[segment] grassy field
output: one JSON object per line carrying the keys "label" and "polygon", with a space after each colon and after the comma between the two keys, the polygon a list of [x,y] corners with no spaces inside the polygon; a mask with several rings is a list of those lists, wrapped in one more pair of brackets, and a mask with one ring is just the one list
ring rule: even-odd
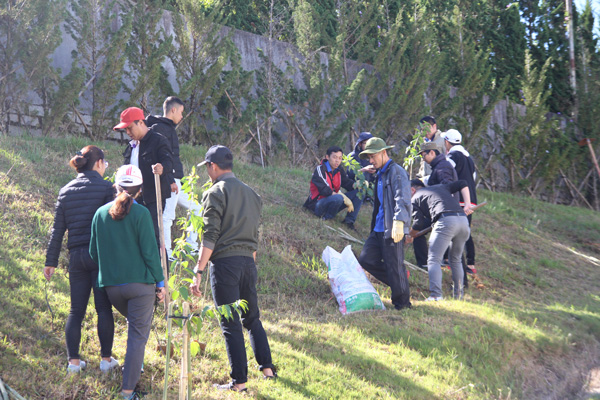
{"label": "grassy field", "polygon": [[[473,232],[477,247],[477,266],[484,288],[468,290],[465,301],[423,302],[428,295],[427,275],[414,271],[410,277],[413,308],[342,316],[332,295],[320,255],[327,244],[339,251],[350,243],[324,227],[324,223],[302,209],[311,171],[286,167],[268,168],[238,162],[233,171],[263,197],[264,205],[259,256],[259,297],[262,315],[280,377],[275,383],[261,380],[249,344],[249,397],[267,399],[540,399],[600,398],[586,383],[591,371],[600,366],[600,215],[589,210],[552,205],[512,195],[482,191],[478,195],[490,203],[474,216]],[[81,357],[89,362],[88,370],[80,376],[67,376],[64,327],[69,310],[68,276],[61,268],[47,286],[42,276],[48,232],[52,224],[54,204],[59,188],[75,176],[67,164],[70,157],[87,142],[80,139],[0,138],[0,342],[0,379],[27,399],[111,399],[120,389],[120,375],[103,376],[99,371],[99,345],[95,332],[96,316],[91,302],[82,330]],[[228,382],[228,363],[220,330],[215,321],[207,321],[200,338],[208,347],[192,361],[193,398],[236,398],[235,394],[214,392],[211,384]],[[165,331],[164,315],[158,311],[146,354],[145,371],[139,384],[149,399],[161,399],[164,375],[164,357],[154,349]],[[116,312],[114,357],[124,360],[126,342],[126,321]],[[205,149],[182,146],[182,156],[186,170],[203,158]],[[122,161],[120,146],[103,142],[111,174]],[[357,238],[366,239],[372,209],[365,205],[359,214]],[[171,363],[169,398],[178,398],[178,358]],[[387,307],[391,308],[389,288],[375,284]],[[204,299],[194,299],[195,308],[211,303],[209,292]],[[449,294],[450,276],[444,273],[444,291]],[[54,319],[46,307],[45,292],[54,312]],[[68,262],[66,249],[61,256],[62,267]],[[326,224],[341,228],[340,218]],[[414,261],[411,247],[406,252],[408,261]],[[361,245],[351,244],[357,254]]]}

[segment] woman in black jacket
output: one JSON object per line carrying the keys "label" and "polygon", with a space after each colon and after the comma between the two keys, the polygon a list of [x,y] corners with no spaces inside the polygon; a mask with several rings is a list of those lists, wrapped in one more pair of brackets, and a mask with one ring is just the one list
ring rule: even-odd
{"label": "woman in black jacket", "polygon": [[108,165],[100,148],[91,145],[85,147],[72,158],[68,164],[78,172],[78,176],[62,188],[59,193],[56,205],[54,223],[48,245],[44,270],[44,276],[49,281],[57,266],[64,233],[68,230],[69,275],[71,306],[65,329],[68,360],[67,372],[76,374],[86,367],[86,362],[80,360],[79,348],[81,337],[81,324],[85,315],[90,293],[93,288],[95,306],[98,316],[97,329],[101,347],[100,368],[104,373],[118,366],[118,362],[111,357],[114,332],[114,323],[111,304],[105,292],[97,287],[98,265],[90,258],[89,249],[92,218],[99,207],[113,200],[114,194],[112,184],[102,178]]}

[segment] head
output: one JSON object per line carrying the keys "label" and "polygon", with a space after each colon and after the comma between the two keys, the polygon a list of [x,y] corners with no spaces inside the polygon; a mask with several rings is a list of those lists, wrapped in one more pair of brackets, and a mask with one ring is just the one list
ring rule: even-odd
{"label": "head", "polygon": [[431,116],[424,116],[419,122],[419,123],[422,129],[424,129],[428,127],[429,131],[426,133],[426,137],[431,140],[437,131],[437,126],[435,118]]}
{"label": "head", "polygon": [[363,151],[364,151],[364,149],[368,140],[369,139],[373,137],[373,135],[369,132],[361,132],[358,139],[357,145],[358,145],[360,150]]}
{"label": "head", "polygon": [[421,180],[417,179],[413,179],[412,181],[411,179],[411,197],[414,196],[417,191],[425,187],[424,183]]}
{"label": "head", "polygon": [[109,211],[109,215],[115,220],[122,220],[129,214],[134,200],[140,195],[143,182],[143,178],[140,169],[133,165],[122,165],[117,171],[115,179],[115,187],[117,191],[117,196]]}
{"label": "head", "polygon": [[364,159],[368,159],[371,164],[377,169],[381,168],[390,160],[387,150],[395,146],[388,146],[383,139],[374,137],[366,141],[364,149],[360,154],[360,158]]}
{"label": "head", "polygon": [[104,159],[104,154],[102,150],[96,146],[88,145],[77,152],[75,156],[70,159],[69,165],[79,173],[86,171],[95,170],[103,177],[108,164]]}
{"label": "head", "polygon": [[144,119],[144,115],[143,111],[139,108],[135,107],[129,107],[122,112],[120,118],[120,123],[115,126],[112,130],[122,130],[124,129],[128,136],[133,140],[140,140],[148,133],[148,128],[145,123]]}
{"label": "head", "polygon": [[198,164],[198,167],[206,164],[207,172],[212,182],[215,182],[223,173],[231,172],[233,167],[233,156],[231,151],[226,146],[220,145],[214,145],[207,151],[204,161]]}
{"label": "head", "polygon": [[329,163],[332,169],[335,169],[339,167],[342,161],[343,157],[343,153],[342,149],[338,146],[332,146],[327,149],[325,159],[330,162]]}
{"label": "head", "polygon": [[436,144],[432,142],[427,142],[422,145],[419,151],[419,153],[425,162],[429,164],[440,154],[439,150]]}
{"label": "head", "polygon": [[462,140],[462,136],[458,130],[454,129],[450,129],[441,135],[444,138],[445,142],[445,146],[446,150],[450,150],[453,146],[461,144]]}
{"label": "head", "polygon": [[177,97],[173,96],[168,96],[165,100],[163,104],[163,116],[172,120],[175,124],[179,124],[179,123],[183,118],[184,105],[181,99]]}

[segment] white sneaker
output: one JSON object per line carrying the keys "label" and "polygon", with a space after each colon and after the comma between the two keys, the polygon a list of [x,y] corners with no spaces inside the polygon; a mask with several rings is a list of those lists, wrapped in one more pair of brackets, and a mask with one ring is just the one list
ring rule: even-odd
{"label": "white sneaker", "polygon": [[80,359],[80,363],[79,365],[69,364],[67,368],[67,373],[78,373],[86,368],[87,365],[85,361],[81,361]]}
{"label": "white sneaker", "polygon": [[439,301],[443,300],[443,297],[441,296],[432,296],[428,297],[425,301]]}
{"label": "white sneaker", "polygon": [[108,373],[111,369],[116,368],[120,365],[119,364],[117,360],[112,357],[110,362],[103,360],[101,360],[100,365],[100,370],[104,373]]}

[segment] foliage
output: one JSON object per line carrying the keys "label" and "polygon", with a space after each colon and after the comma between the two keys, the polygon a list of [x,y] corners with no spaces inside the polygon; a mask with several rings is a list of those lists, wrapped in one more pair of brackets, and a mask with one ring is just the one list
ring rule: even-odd
{"label": "foliage", "polygon": [[373,197],[373,187],[366,178],[363,172],[359,171],[362,169],[362,165],[352,157],[348,155],[343,155],[342,163],[346,168],[349,172],[350,170],[354,173],[355,179],[355,188],[358,189],[358,196],[361,200],[367,197]]}
{"label": "foliage", "polygon": [[76,43],[76,48],[73,52],[73,57],[76,61],[78,66],[85,71],[86,84],[81,87],[81,96],[91,116],[91,120],[88,127],[84,120],[79,121],[86,125],[86,134],[93,139],[100,139],[106,137],[118,111],[116,99],[122,88],[122,80],[125,62],[125,49],[132,27],[132,16],[120,14],[116,1],[88,0],[76,0],[70,3],[70,9],[67,16],[65,28]]}

